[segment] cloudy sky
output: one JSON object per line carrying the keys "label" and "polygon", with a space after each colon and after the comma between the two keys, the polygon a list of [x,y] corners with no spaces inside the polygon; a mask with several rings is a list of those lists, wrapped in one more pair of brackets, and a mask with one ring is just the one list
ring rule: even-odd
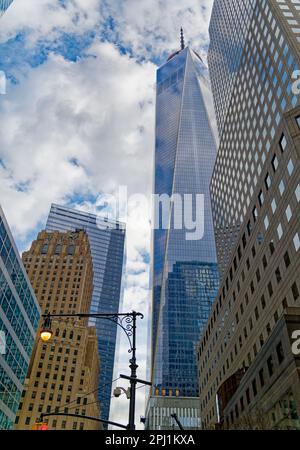
{"label": "cloudy sky", "polygon": [[[7,94],[0,97],[0,201],[20,250],[26,249],[39,230],[43,228],[52,202],[95,212],[99,195],[117,193],[119,186],[127,186],[129,196],[142,194],[149,198],[151,192],[154,140],[155,70],[179,44],[179,28],[184,27],[187,42],[205,58],[208,42],[208,26],[213,0],[15,0],[0,22],[0,68],[7,76]],[[148,285],[150,238],[150,213],[145,204],[136,197],[129,204],[127,227],[127,269],[123,311],[135,309],[145,313],[145,319],[138,324],[138,349],[139,377],[146,377]],[[112,400],[112,420],[127,423],[128,401],[124,397]],[[126,341],[121,338],[118,373],[128,373],[128,357]],[[137,423],[144,412],[145,389],[138,389]]]}

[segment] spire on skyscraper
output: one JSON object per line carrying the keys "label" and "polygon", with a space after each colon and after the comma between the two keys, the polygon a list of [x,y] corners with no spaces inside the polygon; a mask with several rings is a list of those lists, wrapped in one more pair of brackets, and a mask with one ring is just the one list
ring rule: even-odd
{"label": "spire on skyscraper", "polygon": [[184,50],[185,46],[184,37],[183,29],[181,26],[180,34],[180,38],[181,50]]}
{"label": "spire on skyscraper", "polygon": [[180,33],[180,50],[178,50],[174,52],[168,57],[168,61],[172,59],[175,56],[185,49],[185,45],[184,36],[183,28],[181,26]]}

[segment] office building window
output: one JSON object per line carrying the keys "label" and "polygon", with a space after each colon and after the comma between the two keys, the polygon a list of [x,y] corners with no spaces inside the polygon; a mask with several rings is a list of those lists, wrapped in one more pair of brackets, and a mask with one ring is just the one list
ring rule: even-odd
{"label": "office building window", "polygon": [[292,159],[290,159],[287,167],[288,168],[288,172],[290,176],[293,174],[294,169],[294,165]]}
{"label": "office building window", "polygon": [[298,251],[300,247],[300,240],[298,232],[297,232],[294,237],[293,240],[296,252],[297,251]]}
{"label": "office building window", "polygon": [[259,376],[261,387],[263,387],[265,383],[264,378],[263,367],[259,372]]}
{"label": "office building window", "polygon": [[280,147],[282,151],[286,151],[285,150],[287,146],[287,142],[286,138],[284,134],[282,134],[280,141]]}
{"label": "office building window", "polygon": [[254,223],[257,219],[258,215],[257,209],[258,208],[254,207],[252,213],[254,221]]}
{"label": "office building window", "polygon": [[268,216],[266,214],[264,221],[265,230],[267,231],[269,227],[269,223],[270,224]]}
{"label": "office building window", "polygon": [[283,347],[281,342],[280,341],[276,348],[277,357],[278,359],[278,363],[281,364],[283,362],[284,358],[284,354]]}
{"label": "office building window", "polygon": [[273,375],[274,371],[273,359],[272,356],[270,356],[267,361],[268,370],[270,377]]}
{"label": "office building window", "polygon": [[289,267],[291,262],[290,259],[289,254],[287,251],[284,255],[284,260],[286,268],[287,268]]}
{"label": "office building window", "polygon": [[279,191],[281,196],[282,196],[285,190],[285,185],[283,181],[284,180],[282,180],[279,185]]}
{"label": "office building window", "polygon": [[273,289],[272,284],[270,281],[268,285],[268,291],[271,298],[273,294]]}
{"label": "office building window", "polygon": [[272,166],[275,173],[278,168],[279,164],[278,159],[276,155],[275,154],[272,160]]}
{"label": "office building window", "polygon": [[296,198],[298,203],[300,202],[300,185],[299,183],[295,191]]}
{"label": "office building window", "polygon": [[282,279],[281,274],[279,267],[278,267],[275,272],[277,283],[280,283]]}
{"label": "office building window", "polygon": [[264,196],[262,191],[261,190],[258,197],[260,206],[262,206],[264,202]]}
{"label": "office building window", "polygon": [[296,301],[299,297],[299,292],[296,282],[292,285],[292,291],[294,300]]}
{"label": "office building window", "polygon": [[257,386],[255,378],[252,382],[252,387],[254,396],[258,395],[257,394]]}
{"label": "office building window", "polygon": [[249,405],[251,400],[250,399],[250,392],[249,388],[247,388],[246,393],[247,404]]}
{"label": "office building window", "polygon": [[286,209],[286,214],[287,220],[289,223],[292,217],[292,211],[290,205],[288,205],[288,207]]}
{"label": "office building window", "polygon": [[265,178],[265,185],[267,190],[270,188],[271,184],[271,178],[269,174],[267,174]]}
{"label": "office building window", "polygon": [[279,224],[277,228],[277,230],[278,238],[281,239],[283,235],[283,229],[281,224]]}

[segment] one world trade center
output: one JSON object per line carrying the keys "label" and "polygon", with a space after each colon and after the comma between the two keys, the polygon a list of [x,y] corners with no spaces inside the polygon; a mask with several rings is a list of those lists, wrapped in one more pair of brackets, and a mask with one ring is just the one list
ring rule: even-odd
{"label": "one world trade center", "polygon": [[[181,48],[170,56],[157,72],[154,195],[158,205],[155,209],[152,242],[151,278],[152,298],[151,345],[151,374],[153,386],[147,406],[146,417],[146,428],[154,430],[163,429],[172,429],[174,424],[172,414],[176,413],[184,428],[196,428],[200,427],[198,381],[196,348],[218,290],[219,279],[210,198],[209,186],[216,155],[216,139],[214,133],[215,120],[207,68],[198,54],[184,44],[183,32],[181,32]],[[166,219],[166,210],[163,203],[167,196],[170,200]]]}

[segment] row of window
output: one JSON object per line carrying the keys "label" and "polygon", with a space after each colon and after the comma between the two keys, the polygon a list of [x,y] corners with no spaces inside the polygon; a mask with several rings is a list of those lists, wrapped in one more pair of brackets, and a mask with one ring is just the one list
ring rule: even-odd
{"label": "row of window", "polygon": [[[278,45],[272,42],[272,33],[265,24],[259,27],[256,34],[252,36],[250,42],[255,42],[257,46],[255,50],[262,53],[261,61],[255,60],[255,55],[248,61],[244,58],[244,63],[241,67],[247,74],[247,78],[245,88],[242,83],[243,78],[235,85],[242,91],[237,93],[237,99],[231,103],[235,108],[237,116],[231,111],[229,115],[228,127],[235,127],[236,136],[226,136],[225,131],[223,134],[221,147],[212,184],[212,190],[216,207],[215,218],[218,222],[228,218],[227,223],[234,221],[242,221],[246,212],[242,210],[244,190],[247,195],[247,205],[253,192],[253,182],[255,186],[257,178],[254,170],[261,170],[261,166],[258,162],[259,155],[250,150],[256,146],[261,152],[264,148],[268,151],[270,147],[270,141],[266,138],[273,135],[286,107],[288,102],[292,100],[292,107],[297,103],[297,95],[292,98],[291,83],[286,87],[286,81],[290,82],[289,72],[291,68],[296,69],[295,61],[291,52],[275,21],[274,39],[278,40]],[[250,165],[255,168],[251,175],[248,170],[248,178],[244,168],[248,167],[248,162],[239,160],[242,148],[248,157]],[[234,172],[230,174],[230,168],[226,169],[226,165],[234,164],[243,164],[241,172]],[[241,102],[241,95],[245,96],[250,106],[242,111],[238,109]],[[241,183],[241,188],[233,187],[231,183],[237,183],[238,179]],[[258,102],[256,95],[264,97],[261,106]],[[236,152],[233,154],[232,142],[237,144]],[[274,62],[271,68],[266,65],[270,59]],[[265,34],[266,42],[261,42],[261,34]],[[261,159],[264,164],[266,156],[263,151]],[[251,162],[254,153],[257,160]],[[280,92],[280,98],[272,99],[273,95],[277,97]],[[255,73],[257,68],[260,68],[259,75]],[[264,79],[260,81],[260,76],[264,73]],[[270,79],[265,79],[267,71]],[[249,131],[249,121],[253,128]],[[262,93],[266,89],[266,96]],[[276,105],[280,101],[280,108]],[[240,128],[236,130],[236,123]],[[228,157],[228,148],[231,153]],[[274,47],[278,47],[278,53]],[[254,72],[250,73],[252,67]],[[263,80],[263,84],[258,83]],[[261,129],[257,126],[261,124]],[[283,73],[279,72],[285,69]]]}
{"label": "row of window", "polygon": [[[248,322],[250,333],[253,328],[253,323],[258,321],[260,317],[260,313],[257,305],[254,310],[254,317],[250,317]],[[294,282],[291,287],[291,293],[293,301],[297,301],[300,297],[297,282]],[[243,335],[240,335],[238,341],[240,351],[243,347],[243,341],[248,338],[248,327],[246,326],[243,330]],[[221,350],[217,352],[214,364],[215,365],[228,344],[229,341],[225,335],[224,344],[224,348],[222,343],[221,346]],[[235,316],[235,323],[238,324],[245,311],[243,300],[240,305],[240,314],[237,312]],[[201,377],[202,380],[201,389],[206,385],[214,367],[214,366],[207,372],[206,377]],[[272,282],[268,282],[267,290],[271,301],[274,291]],[[288,251],[284,255],[284,263],[287,270],[291,263]],[[277,283],[282,282],[282,275],[278,266],[275,272]],[[264,293],[260,300],[262,312],[266,307],[266,299]],[[208,361],[209,355],[207,354],[204,359],[200,371],[204,372],[206,365]],[[219,376],[216,380],[216,386],[218,385],[218,381],[225,377],[226,369],[224,364],[223,369],[223,377],[221,371]],[[263,347],[265,339],[262,333],[259,337],[259,348]],[[207,404],[210,398],[213,394],[213,387],[203,403],[203,407]],[[269,322],[266,327],[266,336],[269,336],[271,332],[271,326]],[[274,314],[274,323],[276,324],[280,315],[278,310]],[[253,349],[254,359],[258,352],[258,348],[256,344],[254,344]],[[282,302],[282,310],[286,309],[287,305],[286,297]],[[264,269],[266,269],[268,264],[265,254],[263,258]],[[233,351],[236,357],[238,354],[238,348],[236,343]],[[246,307],[249,303],[249,297],[246,292],[245,297]],[[248,360],[248,365],[252,363],[250,352],[247,356]],[[231,363],[235,362],[234,361],[233,353],[231,351],[230,356]],[[227,370],[230,370],[229,359],[226,360]],[[260,273],[258,268],[256,274],[259,282],[260,279]],[[272,256],[274,253],[274,249],[271,245],[270,251]],[[254,292],[254,286],[251,282],[252,290],[252,295]],[[232,331],[235,334],[235,326],[234,324]],[[245,360],[243,364],[245,368],[247,364]],[[213,344],[216,343],[214,339]]]}
{"label": "row of window", "polygon": [[[230,268],[229,275],[231,282],[233,278],[233,271],[238,270],[238,263],[242,258],[242,249],[246,248],[247,242],[246,233],[244,233],[241,244],[238,248],[237,254],[234,259],[233,266]],[[201,346],[199,350],[198,359],[206,346],[205,340],[209,338],[209,332],[213,329],[215,316],[212,314],[211,321],[207,328],[207,334],[202,340]],[[216,309],[218,315],[218,305],[221,310],[222,304],[222,297],[225,301],[226,290],[229,291],[229,280],[227,276],[226,282],[222,290],[223,296],[220,296]],[[299,289],[295,281],[291,287],[291,291],[292,297],[295,301],[299,299]],[[243,336],[241,335],[237,341],[241,349],[243,345],[243,338],[247,339],[248,335],[248,331],[246,326],[243,331]],[[282,152],[286,151],[287,141],[283,134],[280,140],[280,147]],[[282,279],[282,274],[279,266],[275,271],[275,277],[278,284]],[[297,232],[293,239],[295,250],[299,251],[299,235]],[[284,253],[284,263],[287,270],[290,264],[289,252]],[[268,293],[271,299],[274,291],[274,287],[271,280],[267,286]],[[204,359],[200,372],[205,370],[206,363],[208,362],[209,354],[211,350],[209,349]],[[278,161],[275,154],[272,161],[273,170],[276,171],[278,167]],[[203,401],[203,409],[208,402],[210,395],[213,395],[213,387]],[[214,367],[209,369],[201,387],[207,384],[209,376]],[[265,254],[262,259],[264,271],[269,265]],[[272,240],[269,245],[271,257],[275,251],[274,243]],[[261,274],[259,266],[256,271],[257,284],[261,279]],[[266,303],[265,295],[262,295],[261,300],[262,310],[265,309]],[[254,311],[254,320],[259,320],[259,312],[257,306]],[[248,234],[250,237],[252,230],[252,224],[250,220],[247,225]],[[267,191],[270,187],[270,183],[268,175],[265,179],[265,185]],[[300,200],[299,185],[295,193],[298,203]],[[253,295],[255,290],[254,284],[252,281],[250,285],[251,294]],[[271,331],[271,327],[269,323],[266,328],[266,334],[269,335]],[[253,327],[253,320],[251,316],[249,320],[250,332]],[[260,348],[264,342],[263,334],[259,338]],[[279,314],[277,311],[274,315],[274,323],[278,320]],[[256,249],[254,245],[252,248],[252,256],[255,257],[256,253]],[[289,162],[289,175],[293,173],[293,168]],[[247,292],[245,295],[246,305],[250,302]],[[250,268],[250,260],[248,258],[246,263],[248,271]],[[241,275],[242,281],[245,281],[245,274],[243,269]],[[244,313],[243,301],[240,306],[241,314]],[[212,345],[218,341],[217,333],[213,340]],[[236,325],[239,321],[239,313],[235,316]],[[285,298],[281,305],[285,308],[287,303]],[[255,358],[257,352],[256,344],[253,349]],[[240,282],[238,281],[237,285],[238,293],[240,290]],[[248,363],[251,364],[251,357],[248,353]],[[253,223],[257,218],[257,213],[253,217]],[[265,202],[260,193],[261,203]],[[225,373],[225,366],[223,366],[223,376]],[[235,325],[233,324],[233,334],[235,331]],[[229,362],[227,359],[227,370],[229,367]],[[237,347],[234,352],[237,356]],[[223,378],[220,372],[220,380]],[[227,340],[225,335],[225,346]],[[233,363],[233,354],[231,358]],[[300,121],[299,117],[295,118]],[[233,295],[235,301],[235,293]],[[221,353],[223,346],[221,345]]]}
{"label": "row of window", "polygon": [[257,376],[253,378],[250,384],[246,389],[245,394],[241,396],[237,403],[235,404],[230,412],[226,418],[227,427],[237,421],[244,411],[246,406],[249,406],[251,403],[257,396],[268,382],[268,380],[272,378],[276,370],[283,362],[285,358],[282,342],[280,341],[277,345],[275,351],[275,355],[271,354],[266,360],[265,366],[261,367],[259,371]]}
{"label": "row of window", "polygon": [[[245,232],[242,237],[242,244],[238,246],[237,253],[233,260],[233,263],[229,270],[229,275],[226,279],[225,284],[222,289],[222,295],[219,296],[219,300],[216,304],[215,310],[214,310],[206,331],[202,339],[199,351],[200,355],[204,348],[209,338],[211,331],[213,328],[219,313],[222,307],[222,300],[225,300],[227,294],[229,290],[229,280],[232,281],[234,274],[238,269],[238,264],[241,260],[243,255],[242,249],[245,249],[247,245],[247,238]],[[247,228],[248,236],[251,237],[253,226],[257,220],[258,214],[258,210],[256,206],[252,210],[253,225],[250,219],[247,224]],[[286,138],[283,133],[281,137],[279,145],[283,153],[285,151],[287,146],[287,142]],[[265,182],[267,190],[270,188],[271,179],[268,173],[265,178]],[[298,203],[300,200],[300,187],[299,184],[295,193]],[[294,238],[295,242],[295,247],[297,251],[297,243],[299,238],[296,234]],[[259,197],[258,201],[263,203],[262,196],[262,191],[260,191]],[[255,246],[252,250],[253,256],[255,256]],[[300,123],[300,116],[296,118]],[[282,224],[281,226],[281,232],[282,230]],[[249,266],[251,264],[248,262]],[[259,235],[258,238],[259,241]]]}
{"label": "row of window", "polygon": [[[209,402],[214,396],[214,393],[217,389],[221,381],[225,378],[226,374],[230,369],[230,363],[233,364],[235,359],[244,346],[243,340],[249,338],[247,325],[243,330],[243,334],[239,336],[237,343],[234,347],[234,351],[230,351],[230,357],[226,361],[226,365],[223,366],[213,385],[201,403],[202,411]],[[258,344],[254,343],[252,351],[254,360],[259,351],[263,346],[265,342],[265,338],[262,332],[258,337]],[[207,372],[205,379],[201,373],[200,369],[199,376],[202,381],[200,388],[200,393],[209,382],[209,377],[212,373],[213,367]],[[256,306],[254,313],[254,320],[251,316],[249,319],[249,327],[250,333],[254,326],[254,321],[258,320],[260,316],[258,308]],[[243,363],[243,368],[246,368],[251,365],[252,361],[251,353],[249,351]],[[295,300],[299,299],[299,291],[296,282],[292,286],[292,292]],[[278,321],[280,316],[279,310],[275,311],[273,319],[275,325]],[[266,338],[271,334],[272,330],[270,322],[266,326]],[[264,294],[261,298],[261,306],[262,312],[266,307],[266,302]],[[286,298],[284,298],[281,305],[283,311],[288,307]],[[205,363],[203,363],[202,369],[204,372]],[[226,342],[225,347],[226,349]]]}

